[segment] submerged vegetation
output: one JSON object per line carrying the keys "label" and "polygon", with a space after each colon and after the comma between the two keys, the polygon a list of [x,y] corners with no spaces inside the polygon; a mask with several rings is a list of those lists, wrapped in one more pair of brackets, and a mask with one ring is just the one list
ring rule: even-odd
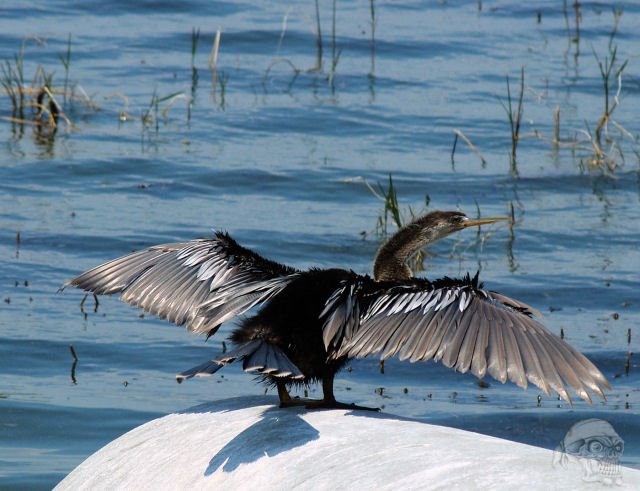
{"label": "submerged vegetation", "polygon": [[[568,148],[581,171],[598,171],[610,175],[625,163],[626,155],[631,154],[640,162],[637,134],[615,119],[615,114],[624,101],[623,84],[629,58],[621,59],[616,42],[623,11],[613,8],[613,23],[604,52],[594,45],[590,45],[592,58],[599,71],[602,111],[598,117],[585,119],[580,127],[568,128],[567,111],[559,101],[551,101],[548,92],[541,93],[530,86],[531,76],[527,77],[525,65],[521,66],[517,84],[507,73],[505,95],[498,98],[507,116],[509,147],[504,151],[508,154],[510,174],[517,177],[522,169],[517,154],[526,138],[549,143],[554,154]],[[52,141],[62,125],[67,132],[74,128],[75,122],[99,110],[95,95],[89,96],[81,83],[72,79],[74,57],[72,38],[70,33],[62,51],[56,55],[63,74],[55,78],[56,71],[38,63],[31,73],[25,73],[25,60],[30,50],[47,46],[47,41],[35,36],[25,37],[13,58],[4,60],[1,65],[0,83],[9,103],[9,111],[0,114],[0,119],[11,123],[13,134],[22,137],[26,126],[32,126],[37,141]],[[284,77],[275,70],[280,65],[288,66],[293,74],[282,92],[290,92],[301,74],[309,74],[313,91],[318,88],[313,80],[325,80],[335,96],[339,62],[344,49],[349,49],[348,42],[340,40],[338,30],[339,11],[337,0],[331,0],[330,29],[323,29],[321,3],[315,0],[306,13],[290,6],[284,14],[273,60],[266,66],[258,83],[267,95]],[[226,110],[230,74],[220,69],[219,59],[223,30],[219,27],[209,35],[193,26],[190,38],[189,88],[179,87],[162,95],[154,88],[146,104],[141,101],[139,113],[132,112],[129,106],[130,96],[120,92],[103,95],[105,101],[117,96],[125,103],[116,113],[119,124],[139,120],[143,142],[157,137],[163,120],[168,120],[170,111],[180,100],[186,109],[184,119],[189,125],[201,83],[198,53],[200,44],[210,37],[211,47],[206,68],[210,73],[210,99],[215,109]],[[314,65],[302,69],[290,58],[280,55],[280,51],[286,41],[287,27],[294,13],[307,19],[312,28]],[[568,44],[567,53],[572,52],[577,67],[584,38],[582,5],[578,2],[568,3],[564,0],[563,8]],[[370,66],[367,74],[373,99],[376,67],[376,35],[381,16],[374,0],[370,0],[367,9],[368,20],[363,19],[363,33],[369,46]],[[535,102],[549,107],[553,130],[547,133],[537,128],[534,122],[523,120],[530,101],[527,93],[532,93]],[[453,128],[453,141],[450,158],[453,171],[459,138],[477,155],[484,169],[489,162],[464,128]],[[398,222],[392,207],[387,209],[380,228],[385,229],[389,217]],[[542,12],[537,12],[537,24],[542,23]],[[483,12],[482,2],[478,2],[477,11]],[[325,46],[328,31],[331,45]],[[526,123],[530,129],[527,133],[522,130]],[[111,110],[103,107],[108,115]]]}
{"label": "submerged vegetation", "polygon": [[0,114],[0,119],[11,123],[13,133],[21,136],[24,132],[25,126],[32,126],[38,139],[51,139],[57,133],[60,123],[64,123],[67,130],[72,129],[72,122],[67,114],[81,107],[83,111],[94,112],[98,107],[80,84],[70,82],[71,56],[72,39],[69,34],[65,53],[58,55],[64,70],[64,78],[61,85],[54,81],[55,72],[47,70],[39,64],[31,75],[25,73],[25,59],[27,47],[32,44],[45,47],[46,41],[34,36],[27,37],[23,40],[17,53],[10,59],[4,60],[1,66],[0,82],[10,102],[10,114]]}
{"label": "submerged vegetation", "polygon": [[520,137],[520,129],[523,111],[524,81],[524,66],[521,70],[519,89],[519,94],[517,100],[517,109],[513,108],[509,75],[506,76],[507,98],[507,103],[501,102],[502,105],[507,114],[510,126],[511,138],[511,148],[510,157],[511,169],[513,173],[517,173],[516,157],[517,155],[517,147]]}
{"label": "submerged vegetation", "polygon": [[[500,101],[508,117],[510,132],[511,150],[509,155],[511,173],[518,175],[517,154],[518,144],[521,139],[532,138],[551,142],[553,151],[557,153],[560,148],[569,148],[577,158],[580,170],[598,170],[609,175],[625,162],[625,153],[623,149],[626,140],[631,151],[637,156],[640,164],[640,154],[638,146],[638,137],[613,118],[613,114],[622,102],[623,74],[628,64],[629,58],[621,62],[618,57],[618,47],[614,42],[623,10],[613,9],[614,23],[607,45],[607,54],[603,57],[599,55],[592,44],[591,49],[600,74],[602,91],[603,111],[596,121],[584,121],[584,127],[572,130],[567,138],[561,139],[560,125],[561,119],[561,107],[557,103],[553,108],[553,136],[548,136],[536,129],[531,133],[521,134],[520,130],[524,110],[525,76],[525,68],[521,67],[519,89],[516,99],[512,95],[510,77],[506,76],[506,102]],[[579,54],[580,34],[579,22],[581,18],[579,2],[575,2],[575,35],[571,36],[570,43],[576,44],[576,58]],[[545,98],[530,89],[539,101]]]}

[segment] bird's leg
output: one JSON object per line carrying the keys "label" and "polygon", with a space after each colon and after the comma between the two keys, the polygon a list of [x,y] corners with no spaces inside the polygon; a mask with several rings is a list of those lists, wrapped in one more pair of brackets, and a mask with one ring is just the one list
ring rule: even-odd
{"label": "bird's leg", "polygon": [[333,390],[334,374],[330,373],[323,377],[323,399],[319,401],[307,401],[306,407],[310,409],[345,409],[356,410],[379,411],[379,408],[375,408],[360,406],[353,404],[343,403],[336,401]]}
{"label": "bird's leg", "polygon": [[343,409],[356,410],[379,411],[379,408],[373,408],[344,403],[336,401],[333,391],[334,374],[330,374],[323,377],[323,400],[318,400],[308,399],[296,397],[292,398],[287,389],[284,381],[276,380],[276,384],[281,408],[300,406],[304,406],[308,409]]}
{"label": "bird's leg", "polygon": [[284,381],[277,380],[276,385],[280,402],[280,407],[288,407],[298,405],[302,405],[301,403],[297,404],[292,399],[287,389]]}
{"label": "bird's leg", "polygon": [[280,403],[279,407],[283,408],[290,407],[303,406],[308,407],[308,404],[321,401],[317,401],[296,397],[292,398],[287,390],[285,382],[280,380],[276,380],[276,385],[278,392]]}

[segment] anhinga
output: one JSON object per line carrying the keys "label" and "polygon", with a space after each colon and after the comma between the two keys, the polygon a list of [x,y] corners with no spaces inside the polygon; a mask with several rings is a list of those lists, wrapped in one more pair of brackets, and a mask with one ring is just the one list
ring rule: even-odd
{"label": "anhinga", "polygon": [[[379,250],[376,256],[373,278],[342,269],[312,269],[304,272],[270,261],[239,245],[226,233],[216,232],[214,237],[156,246],[118,258],[83,273],[63,286],[73,285],[96,294],[120,293],[124,301],[199,334],[213,335],[223,323],[262,303],[262,307],[254,316],[243,318],[231,336],[234,349],[177,376],[178,381],[198,375],[207,375],[240,358],[246,371],[260,374],[264,380],[277,386],[281,406],[304,404],[310,407],[359,407],[336,402],[333,391],[334,375],[352,358],[377,355],[383,360],[395,356],[412,362],[433,359],[460,372],[470,371],[481,379],[486,373],[503,383],[509,380],[526,389],[528,380],[550,396],[552,390],[571,403],[565,384],[586,401],[592,402],[588,390],[605,399],[603,388],[611,389],[602,373],[584,356],[533,318],[541,315],[532,307],[482,287],[477,276],[454,279],[446,277],[432,281],[413,277],[406,263],[417,249],[464,228],[497,222],[505,218],[469,219],[461,212],[434,211],[399,229]],[[287,386],[322,381],[324,399],[317,401],[290,399]]]}

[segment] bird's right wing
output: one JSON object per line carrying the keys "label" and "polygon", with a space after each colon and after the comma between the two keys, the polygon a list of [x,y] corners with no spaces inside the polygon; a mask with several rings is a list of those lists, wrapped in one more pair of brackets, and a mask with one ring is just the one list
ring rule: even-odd
{"label": "bird's right wing", "polygon": [[531,382],[550,395],[550,389],[554,390],[564,399],[571,403],[565,383],[580,397],[591,402],[587,388],[604,399],[603,388],[610,388],[604,376],[588,359],[533,318],[537,311],[523,303],[482,288],[475,276],[456,280],[447,278],[434,283],[419,279],[407,284],[377,283],[369,278],[355,275],[345,280],[327,301],[320,318],[324,320],[323,337],[326,348],[331,358],[379,355],[382,360],[398,355],[401,360],[408,359],[412,362],[433,359],[463,373],[469,371],[481,378],[487,373],[503,383],[509,380],[524,388]]}
{"label": "bird's right wing", "polygon": [[187,242],[159,245],[118,258],[91,269],[66,283],[62,288],[71,285],[96,294],[109,294],[120,293],[122,300],[178,325],[186,324],[189,331],[213,335],[222,323],[269,299],[282,290],[297,274],[296,270],[263,258],[257,254],[239,245],[227,233],[217,232],[214,237],[199,239]]}

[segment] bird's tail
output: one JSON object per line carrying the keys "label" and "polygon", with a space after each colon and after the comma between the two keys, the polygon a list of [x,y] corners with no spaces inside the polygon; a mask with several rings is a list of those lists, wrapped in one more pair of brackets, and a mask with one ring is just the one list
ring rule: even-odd
{"label": "bird's tail", "polygon": [[300,370],[279,347],[260,339],[253,339],[235,347],[232,351],[222,354],[211,360],[188,370],[176,376],[178,383],[195,376],[203,376],[212,375],[224,366],[234,362],[239,358],[243,359],[243,369],[248,372],[254,372],[279,378],[304,379],[304,376]]}

